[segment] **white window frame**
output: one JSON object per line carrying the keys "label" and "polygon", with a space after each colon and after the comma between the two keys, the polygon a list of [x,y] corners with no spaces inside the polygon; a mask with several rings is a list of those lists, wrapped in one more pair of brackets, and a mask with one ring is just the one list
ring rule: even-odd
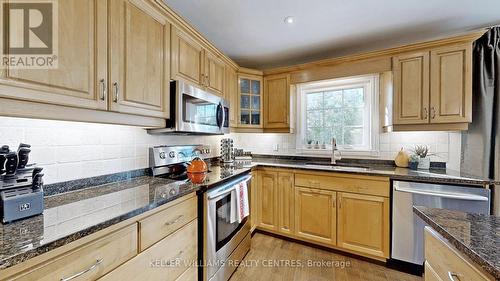
{"label": "white window frame", "polygon": [[297,119],[296,150],[305,154],[331,155],[331,144],[326,144],[326,147],[320,148],[307,148],[306,139],[306,103],[305,99],[307,93],[326,91],[331,91],[339,89],[362,87],[364,88],[366,110],[370,111],[365,117],[364,124],[366,124],[365,133],[369,135],[368,140],[370,142],[363,147],[337,146],[344,156],[355,156],[378,157],[380,153],[379,148],[379,74],[367,75],[305,83],[297,85]]}

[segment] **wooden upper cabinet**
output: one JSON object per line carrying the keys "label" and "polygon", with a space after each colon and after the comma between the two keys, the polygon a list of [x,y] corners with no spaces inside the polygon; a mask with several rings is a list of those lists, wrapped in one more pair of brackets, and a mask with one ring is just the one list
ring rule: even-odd
{"label": "wooden upper cabinet", "polygon": [[[92,109],[107,109],[107,98],[104,94],[107,76],[107,49],[106,45],[107,37],[106,29],[107,19],[107,12],[106,1],[94,0],[58,1],[58,23],[57,28],[59,45],[57,57],[58,65],[57,69],[12,69],[0,70],[0,97],[12,98],[61,105],[73,106]],[[4,34],[13,41],[14,34]]]}
{"label": "wooden upper cabinet", "polygon": [[425,124],[429,122],[429,52],[417,52],[419,53],[404,54],[393,58],[394,85],[393,122],[395,125],[402,124]]}
{"label": "wooden upper cabinet", "polygon": [[338,246],[342,248],[351,250],[377,257],[389,258],[389,198],[383,197],[342,192],[338,194]]}
{"label": "wooden upper cabinet", "polygon": [[262,120],[263,103],[262,105],[262,77],[257,75],[240,74],[238,77],[238,127],[243,128],[258,128],[262,129],[263,125]]}
{"label": "wooden upper cabinet", "polygon": [[290,172],[278,172],[278,186],[277,184],[278,191],[278,205],[277,209],[278,213],[278,231],[285,234],[293,234],[294,230],[294,223],[295,217],[294,210],[294,174]]}
{"label": "wooden upper cabinet", "polygon": [[205,62],[204,60],[205,69],[204,73],[205,81],[205,85],[208,90],[222,97],[224,96],[225,78],[225,63],[219,58],[208,51],[205,51],[204,54]]}
{"label": "wooden upper cabinet", "polygon": [[330,245],[336,245],[336,225],[337,221],[336,214],[336,192],[311,188],[295,187],[295,233],[297,237]]}
{"label": "wooden upper cabinet", "polygon": [[149,2],[144,0],[110,0],[110,30],[109,34],[110,54],[110,108],[114,111],[157,117],[168,117],[169,89],[170,25],[165,16]]}
{"label": "wooden upper cabinet", "polygon": [[197,84],[202,85],[204,81],[202,66],[203,66],[203,55],[204,51],[202,45],[185,33],[177,28],[172,27],[171,46],[171,75],[173,79],[177,79],[182,78]]}
{"label": "wooden upper cabinet", "polygon": [[431,78],[431,92],[430,113],[431,123],[455,123],[472,122],[472,76],[471,71],[472,63],[471,44],[466,44],[462,45],[453,45],[432,50],[430,54],[431,68],[430,72]]}
{"label": "wooden upper cabinet", "polygon": [[278,75],[268,76],[264,78],[264,129],[290,129],[290,74],[285,74],[283,75]]}
{"label": "wooden upper cabinet", "polygon": [[225,66],[225,71],[226,75],[225,80],[225,87],[224,91],[225,95],[225,99],[230,103],[229,120],[230,127],[236,127],[238,122],[238,78],[236,70],[229,66]]}
{"label": "wooden upper cabinet", "polygon": [[263,229],[273,230],[277,230],[278,226],[277,217],[277,194],[278,176],[277,172],[267,171],[259,171],[258,176],[258,192],[257,199],[258,211],[257,209],[258,217],[258,226]]}

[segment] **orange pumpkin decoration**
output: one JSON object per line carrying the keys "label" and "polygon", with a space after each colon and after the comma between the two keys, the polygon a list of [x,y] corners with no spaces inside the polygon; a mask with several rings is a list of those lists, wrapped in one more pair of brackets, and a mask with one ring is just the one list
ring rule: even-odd
{"label": "orange pumpkin decoration", "polygon": [[197,157],[193,159],[190,164],[187,168],[187,172],[190,173],[205,173],[208,171],[208,167],[207,165],[201,158]]}
{"label": "orange pumpkin decoration", "polygon": [[207,173],[187,173],[188,177],[192,183],[197,184],[201,184],[205,181]]}
{"label": "orange pumpkin decoration", "polygon": [[190,164],[187,168],[187,174],[192,183],[199,184],[203,183],[205,181],[208,169],[207,165],[201,158],[197,157],[192,160]]}

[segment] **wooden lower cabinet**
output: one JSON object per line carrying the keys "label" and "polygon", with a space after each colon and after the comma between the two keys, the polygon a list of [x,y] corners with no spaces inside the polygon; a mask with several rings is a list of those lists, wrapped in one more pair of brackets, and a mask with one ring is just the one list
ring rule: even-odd
{"label": "wooden lower cabinet", "polygon": [[197,220],[192,221],[171,235],[165,238],[137,256],[100,279],[101,280],[175,280],[193,265],[197,258]]}
{"label": "wooden lower cabinet", "polygon": [[197,204],[197,196],[193,193],[168,203],[154,210],[109,227],[31,259],[8,268],[0,270],[0,281],[9,280],[122,280],[197,280],[198,232],[196,212]]}
{"label": "wooden lower cabinet", "polygon": [[389,198],[367,195],[339,192],[337,197],[338,203],[338,246],[345,249],[378,257],[389,258]]}
{"label": "wooden lower cabinet", "polygon": [[483,270],[474,261],[463,255],[443,237],[432,229],[427,226],[424,231],[425,257],[425,280],[428,281],[442,280],[471,281],[489,281],[495,280],[495,278]]}
{"label": "wooden lower cabinet", "polygon": [[255,222],[252,218],[252,223],[258,229],[304,241],[315,243],[382,261],[389,257],[390,205],[390,183],[388,178],[373,176],[364,176],[334,173],[299,170],[274,169],[266,167],[255,172],[257,184],[257,196],[252,198],[251,215],[259,218]]}
{"label": "wooden lower cabinet", "polygon": [[182,202],[139,221],[140,237],[140,251],[143,251],[155,243],[161,240],[197,217],[197,197],[192,198]]}
{"label": "wooden lower cabinet", "polygon": [[[137,225],[133,224],[97,240],[87,245],[56,258],[52,259],[13,277],[9,277],[7,280],[64,280],[79,273],[84,272],[78,280],[95,280],[121,265],[121,264],[134,257],[137,253],[137,242],[138,238]],[[1,276],[0,280],[5,280]]]}
{"label": "wooden lower cabinet", "polygon": [[336,192],[324,190],[309,188],[295,187],[295,221],[296,231],[295,233],[297,237],[330,245],[336,245]]}
{"label": "wooden lower cabinet", "polygon": [[258,220],[257,218],[258,227],[264,229],[268,230],[277,231],[278,227],[277,217],[277,211],[278,201],[277,199],[278,173],[274,171],[269,171],[263,170],[258,172],[257,179],[257,208]]}
{"label": "wooden lower cabinet", "polygon": [[278,183],[277,187],[278,191],[278,205],[277,209],[278,217],[278,232],[286,234],[293,234],[294,230],[294,174],[289,172],[278,172]]}

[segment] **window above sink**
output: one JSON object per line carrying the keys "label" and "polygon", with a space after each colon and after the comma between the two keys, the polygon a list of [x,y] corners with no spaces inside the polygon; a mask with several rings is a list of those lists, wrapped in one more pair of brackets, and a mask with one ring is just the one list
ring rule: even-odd
{"label": "window above sink", "polygon": [[378,75],[366,75],[353,77],[315,82],[299,85],[297,93],[297,109],[298,115],[296,149],[311,153],[326,154],[330,153],[332,138],[336,137],[338,147],[345,155],[368,156],[378,156],[379,117],[378,108]]}

